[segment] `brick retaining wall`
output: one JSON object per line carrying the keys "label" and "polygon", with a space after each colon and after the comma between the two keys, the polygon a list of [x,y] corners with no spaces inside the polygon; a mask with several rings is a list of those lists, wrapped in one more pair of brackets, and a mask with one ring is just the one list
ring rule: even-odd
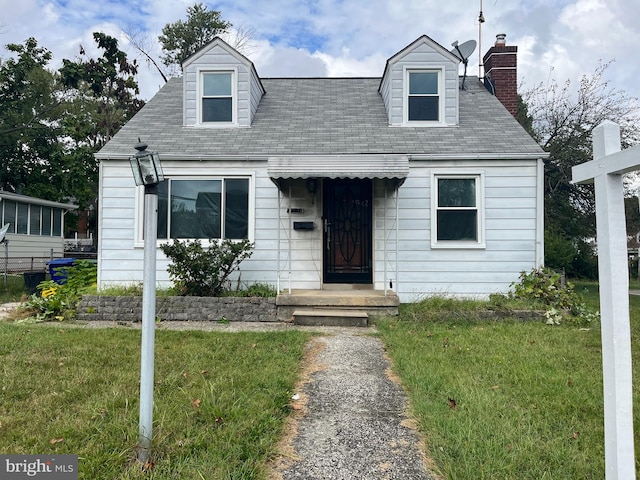
{"label": "brick retaining wall", "polygon": [[[156,317],[162,321],[218,321],[222,320],[252,322],[277,322],[276,302],[274,297],[265,298],[261,297],[156,297]],[[142,296],[101,296],[87,295],[82,298],[77,310],[77,319],[84,321],[98,320],[117,321],[141,321],[142,311]]]}

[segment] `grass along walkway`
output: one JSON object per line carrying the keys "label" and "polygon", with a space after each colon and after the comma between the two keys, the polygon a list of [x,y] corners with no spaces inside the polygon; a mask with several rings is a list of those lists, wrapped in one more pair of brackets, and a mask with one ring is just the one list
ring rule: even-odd
{"label": "grass along walkway", "polygon": [[[550,326],[540,322],[501,321],[497,322],[448,320],[444,313],[438,321],[419,321],[411,310],[416,307],[405,306],[400,319],[378,323],[378,327],[394,365],[410,395],[412,411],[427,442],[427,449],[442,475],[448,479],[558,479],[563,478],[600,479],[605,477],[601,341],[599,322],[588,329],[568,325]],[[632,346],[635,366],[640,362],[640,297],[631,296]],[[597,303],[595,284],[579,284],[579,290],[588,289],[585,300],[592,305]],[[640,396],[634,398],[634,424],[640,426]],[[640,390],[640,378],[634,373],[634,392]],[[635,439],[637,459],[640,441]]]}
{"label": "grass along walkway", "polygon": [[121,329],[91,330],[35,325],[0,324],[0,451],[6,453],[79,453],[79,478],[88,480],[111,479],[252,479],[265,477],[264,464],[276,447],[287,415],[305,344],[311,334],[295,331],[267,333],[231,333],[157,331],[156,336],[156,377],[152,460],[156,463],[151,473],[143,474],[135,460],[138,435],[139,404],[140,332]]}

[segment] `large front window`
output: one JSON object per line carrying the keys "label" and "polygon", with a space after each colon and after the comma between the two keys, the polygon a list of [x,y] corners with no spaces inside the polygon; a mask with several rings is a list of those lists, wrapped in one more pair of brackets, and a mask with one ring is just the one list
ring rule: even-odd
{"label": "large front window", "polygon": [[167,179],[159,184],[158,213],[158,239],[176,238],[203,239],[248,239],[249,211],[249,178],[217,178],[213,179]]}
{"label": "large front window", "polygon": [[434,245],[480,245],[482,241],[482,224],[483,214],[481,206],[482,201],[480,175],[469,176],[437,175],[434,182],[434,212],[435,218],[433,235],[435,240]]}
{"label": "large front window", "polygon": [[420,121],[436,122],[440,121],[440,72],[437,70],[417,70],[415,71],[408,71],[408,79],[407,118],[409,122]]}
{"label": "large front window", "polygon": [[201,119],[202,123],[217,122],[233,122],[233,91],[232,82],[233,74],[230,72],[207,72],[202,74],[202,90]]}

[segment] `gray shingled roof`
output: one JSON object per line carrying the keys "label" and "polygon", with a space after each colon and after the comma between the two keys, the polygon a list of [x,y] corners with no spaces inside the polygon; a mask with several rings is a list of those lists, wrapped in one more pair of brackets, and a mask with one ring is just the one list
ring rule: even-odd
{"label": "gray shingled roof", "polygon": [[545,155],[539,146],[522,128],[495,97],[488,92],[477,79],[466,79],[466,90],[460,92],[460,126],[448,127],[389,127],[384,105],[378,90],[380,78],[305,78],[261,79],[266,92],[262,99],[250,128],[207,128],[183,127],[182,78],[170,80],[114,137],[98,154],[98,158],[123,158],[130,155],[139,137],[162,156],[258,156],[262,157],[290,155],[380,154],[471,155],[475,154],[518,155]]}

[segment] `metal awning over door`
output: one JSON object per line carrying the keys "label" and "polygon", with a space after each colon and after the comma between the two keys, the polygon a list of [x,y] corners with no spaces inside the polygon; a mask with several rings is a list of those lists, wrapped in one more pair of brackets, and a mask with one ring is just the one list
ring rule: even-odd
{"label": "metal awning over door", "polygon": [[409,161],[407,155],[341,155],[327,156],[298,155],[294,156],[269,157],[267,171],[270,178],[279,185],[282,179],[309,178],[332,178],[391,179],[395,181],[396,187],[402,184],[409,173]]}
{"label": "metal awning over door", "polygon": [[[398,197],[399,189],[409,174],[409,159],[407,155],[341,155],[329,156],[298,155],[268,158],[267,173],[278,188],[277,245],[277,290],[281,291],[281,273],[287,273],[289,293],[292,288],[292,234],[293,226],[292,211],[295,206],[291,204],[293,180],[300,179],[369,179],[376,180],[378,195],[383,194],[382,205],[382,228],[380,232],[383,247],[377,251],[383,265],[379,272],[383,279],[385,292],[393,287],[393,282],[398,283],[399,207]],[[387,244],[393,237],[395,232],[395,254],[387,249]],[[286,242],[286,257],[282,255],[282,239]],[[391,200],[396,208],[389,209],[386,200]]]}

